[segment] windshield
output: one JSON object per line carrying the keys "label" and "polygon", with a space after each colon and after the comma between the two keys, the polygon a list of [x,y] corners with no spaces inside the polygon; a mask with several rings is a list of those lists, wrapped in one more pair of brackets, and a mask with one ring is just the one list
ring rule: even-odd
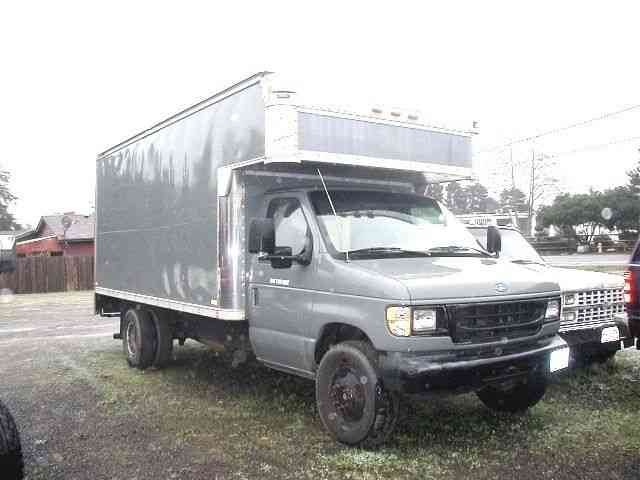
{"label": "windshield", "polygon": [[394,253],[401,253],[407,255],[487,255],[479,247],[473,236],[449,211],[432,199],[409,194],[373,191],[339,191],[330,191],[330,194],[338,217],[334,216],[331,206],[324,191],[310,192],[310,198],[323,233],[331,247],[338,253],[368,252],[380,255]]}
{"label": "windshield", "polygon": [[[533,247],[519,231],[506,229],[500,229],[501,243],[501,248],[500,257],[512,261],[530,262],[535,263],[546,264]],[[470,231],[477,239],[483,248],[486,247],[487,235],[487,228],[471,228]]]}

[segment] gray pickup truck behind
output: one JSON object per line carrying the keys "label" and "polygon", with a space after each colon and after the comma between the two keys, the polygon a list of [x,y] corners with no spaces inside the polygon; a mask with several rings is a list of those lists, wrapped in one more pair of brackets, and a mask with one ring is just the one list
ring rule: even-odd
{"label": "gray pickup truck behind", "polygon": [[427,184],[468,178],[471,173],[471,133],[423,126],[414,115],[386,114],[377,109],[363,114],[297,104],[294,92],[277,87],[273,74],[256,75],[100,154],[97,160],[96,223],[96,313],[121,317],[118,337],[131,367],[161,367],[170,361],[174,340],[194,339],[228,355],[233,365],[254,357],[268,367],[315,380],[318,411],[325,427],[340,442],[351,445],[376,445],[384,441],[395,427],[400,399],[406,396],[425,397],[435,392],[475,392],[488,407],[504,411],[523,411],[542,399],[550,373],[567,368],[568,348],[558,334],[561,291],[552,277],[497,258],[499,234],[494,231],[488,251],[480,248],[471,234],[440,203],[423,195]]}
{"label": "gray pickup truck behind", "polygon": [[[559,283],[562,294],[561,320],[559,333],[572,349],[572,357],[582,363],[603,362],[614,357],[619,350],[633,345],[633,339],[630,335],[627,316],[624,306],[624,280],[622,276],[609,273],[554,267],[546,263],[517,228],[510,227],[499,227],[502,241],[501,257],[506,260],[523,265],[534,271],[552,274]],[[487,227],[470,225],[467,227],[482,245],[486,245]]]}

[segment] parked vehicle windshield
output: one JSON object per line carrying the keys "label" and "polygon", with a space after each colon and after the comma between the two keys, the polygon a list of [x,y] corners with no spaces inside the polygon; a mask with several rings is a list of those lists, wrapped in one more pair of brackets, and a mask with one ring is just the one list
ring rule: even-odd
{"label": "parked vehicle windshield", "polygon": [[[514,262],[546,264],[542,258],[533,247],[519,231],[507,229],[500,229],[501,241],[501,248],[500,257]],[[472,233],[483,247],[486,247],[487,237],[487,228],[470,228]]]}
{"label": "parked vehicle windshield", "polygon": [[339,254],[349,253],[351,258],[370,256],[389,256],[393,255],[414,256],[442,256],[489,255],[480,248],[472,235],[447,209],[432,199],[410,194],[373,191],[357,191],[337,190],[329,192],[337,215],[335,216],[325,191],[310,192],[310,197],[323,234],[334,251]]}

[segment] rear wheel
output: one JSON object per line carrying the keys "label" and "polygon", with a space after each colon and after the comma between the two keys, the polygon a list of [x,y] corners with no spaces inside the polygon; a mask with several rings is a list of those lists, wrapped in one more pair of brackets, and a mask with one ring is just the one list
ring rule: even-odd
{"label": "rear wheel", "polygon": [[316,399],[321,420],[326,429],[340,442],[351,446],[375,447],[383,443],[393,431],[398,417],[399,405],[398,396],[392,392],[385,390],[376,368],[377,364],[374,350],[369,343],[361,341],[351,341],[337,344],[325,354],[319,365],[316,381]]}
{"label": "rear wheel", "polygon": [[548,381],[545,376],[541,374],[529,377],[526,381],[521,382],[510,388],[505,389],[495,386],[488,386],[476,393],[479,398],[489,409],[500,412],[521,413],[532,407],[542,399],[546,391]]}
{"label": "rear wheel", "polygon": [[159,311],[150,311],[150,315],[153,320],[154,328],[156,336],[156,346],[153,364],[154,368],[161,368],[166,366],[171,359],[173,351],[173,331],[167,315],[163,312]]}
{"label": "rear wheel", "polygon": [[3,479],[12,480],[19,480],[23,478],[23,458],[19,434],[14,420],[6,406],[0,402],[0,470]]}
{"label": "rear wheel", "polygon": [[141,369],[145,369],[152,365],[155,358],[156,350],[156,333],[154,323],[147,311],[139,309],[129,309],[125,314],[123,325],[123,349],[126,356],[129,366]]}

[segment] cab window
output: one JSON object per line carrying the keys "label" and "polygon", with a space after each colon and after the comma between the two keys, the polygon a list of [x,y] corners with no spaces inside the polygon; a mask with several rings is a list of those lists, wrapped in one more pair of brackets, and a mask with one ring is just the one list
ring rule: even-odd
{"label": "cab window", "polygon": [[291,247],[293,256],[303,252],[308,228],[299,200],[295,198],[279,198],[271,201],[268,208],[267,217],[274,219],[276,247]]}

